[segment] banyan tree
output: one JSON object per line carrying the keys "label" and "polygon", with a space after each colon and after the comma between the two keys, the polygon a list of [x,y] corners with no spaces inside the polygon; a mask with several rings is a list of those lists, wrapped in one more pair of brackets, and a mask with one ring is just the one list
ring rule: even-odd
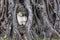
{"label": "banyan tree", "polygon": [[60,40],[60,0],[0,0],[0,40],[47,40],[45,39],[50,40],[54,39],[52,38],[57,38],[57,40]]}

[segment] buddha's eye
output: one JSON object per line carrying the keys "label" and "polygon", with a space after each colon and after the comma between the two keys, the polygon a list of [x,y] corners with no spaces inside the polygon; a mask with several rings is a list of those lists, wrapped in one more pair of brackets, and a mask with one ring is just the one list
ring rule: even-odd
{"label": "buddha's eye", "polygon": [[17,15],[22,17],[23,16],[21,12],[17,13]]}
{"label": "buddha's eye", "polygon": [[19,12],[18,14],[20,17],[27,16],[26,12],[25,14],[20,12]]}

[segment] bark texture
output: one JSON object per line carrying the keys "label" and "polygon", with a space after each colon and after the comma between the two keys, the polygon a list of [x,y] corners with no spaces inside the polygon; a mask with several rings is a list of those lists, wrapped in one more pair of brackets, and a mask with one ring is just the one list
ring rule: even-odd
{"label": "bark texture", "polygon": [[[59,38],[59,40],[60,40],[60,5],[60,0],[0,0],[0,40],[6,40],[4,39],[11,40],[38,40],[35,38],[43,38],[43,40],[47,40],[45,39],[48,38],[48,40],[50,40],[54,37],[55,37]],[[19,22],[17,18],[18,18],[17,14],[20,12],[22,15],[19,20],[21,21],[21,18],[23,22],[23,16],[26,16],[27,18],[27,20],[24,26],[21,22],[19,25]]]}

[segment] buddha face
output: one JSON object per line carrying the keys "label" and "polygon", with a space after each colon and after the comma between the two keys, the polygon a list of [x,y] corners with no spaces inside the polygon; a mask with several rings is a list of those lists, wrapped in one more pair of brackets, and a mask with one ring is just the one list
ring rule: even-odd
{"label": "buddha face", "polygon": [[26,14],[24,14],[20,12],[18,13],[17,14],[17,20],[20,26],[21,25],[25,25],[27,21],[27,17]]}

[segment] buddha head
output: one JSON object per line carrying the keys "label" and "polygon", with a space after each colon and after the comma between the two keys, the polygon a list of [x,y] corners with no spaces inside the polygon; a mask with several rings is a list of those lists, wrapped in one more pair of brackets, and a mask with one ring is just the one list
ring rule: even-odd
{"label": "buddha head", "polygon": [[18,12],[17,15],[17,20],[20,26],[21,25],[25,25],[27,21],[27,14],[26,13]]}

